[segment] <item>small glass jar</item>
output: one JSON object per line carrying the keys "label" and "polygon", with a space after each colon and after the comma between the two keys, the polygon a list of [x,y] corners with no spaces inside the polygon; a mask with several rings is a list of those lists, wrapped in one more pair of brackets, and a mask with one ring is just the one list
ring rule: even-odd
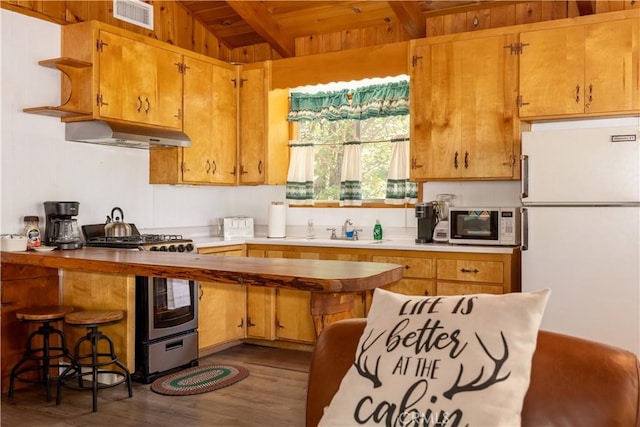
{"label": "small glass jar", "polygon": [[27,238],[27,249],[32,249],[41,246],[41,237],[39,223],[39,216],[25,216],[24,219],[25,232],[24,233]]}

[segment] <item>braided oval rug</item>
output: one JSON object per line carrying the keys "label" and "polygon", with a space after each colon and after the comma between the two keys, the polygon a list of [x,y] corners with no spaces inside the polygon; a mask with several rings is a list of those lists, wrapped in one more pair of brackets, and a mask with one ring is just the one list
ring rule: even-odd
{"label": "braided oval rug", "polygon": [[206,365],[189,368],[175,373],[158,378],[152,383],[150,387],[152,391],[162,395],[181,396],[198,394],[208,392],[228,386],[241,381],[249,375],[249,371],[245,368],[241,366],[228,364],[220,365]]}

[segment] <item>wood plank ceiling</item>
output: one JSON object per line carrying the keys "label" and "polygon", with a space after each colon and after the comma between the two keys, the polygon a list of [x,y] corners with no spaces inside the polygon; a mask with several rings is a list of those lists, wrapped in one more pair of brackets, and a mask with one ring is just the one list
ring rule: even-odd
{"label": "wood plank ceiling", "polygon": [[[283,57],[295,57],[295,39],[299,37],[307,37],[325,33],[358,29],[396,23],[406,32],[409,38],[421,38],[426,36],[426,18],[434,16],[466,12],[518,3],[528,3],[521,1],[489,0],[469,1],[462,0],[446,1],[442,0],[402,1],[301,1],[251,0],[245,1],[232,0],[228,1],[178,1],[198,20],[225,45],[232,49],[256,44],[267,43]],[[593,13],[593,1],[578,1],[581,16]]]}

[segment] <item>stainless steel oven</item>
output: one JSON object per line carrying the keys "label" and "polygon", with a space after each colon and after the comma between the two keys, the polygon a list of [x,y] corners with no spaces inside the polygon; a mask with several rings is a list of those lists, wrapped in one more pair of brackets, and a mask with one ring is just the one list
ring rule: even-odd
{"label": "stainless steel oven", "polygon": [[188,280],[137,276],[136,281],[136,324],[135,367],[134,379],[148,383],[161,375],[191,366],[196,366],[198,357],[198,303],[196,282]]}

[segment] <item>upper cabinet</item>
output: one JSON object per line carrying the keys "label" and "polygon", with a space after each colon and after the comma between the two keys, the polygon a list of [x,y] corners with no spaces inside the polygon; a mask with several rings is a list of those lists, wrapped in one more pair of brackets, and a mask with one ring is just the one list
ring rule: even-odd
{"label": "upper cabinet", "polygon": [[236,185],[237,170],[237,66],[207,58],[184,55],[184,98],[183,102],[184,114],[183,122],[184,132],[191,138],[191,146],[187,148],[176,148],[150,151],[150,183],[155,184],[207,184]]}
{"label": "upper cabinet", "polygon": [[639,73],[640,59],[640,19],[633,18],[525,32],[521,33],[522,52],[520,62],[519,117],[524,118],[545,118],[575,116],[593,116],[636,113],[640,111]]}
{"label": "upper cabinet", "polygon": [[516,117],[517,71],[517,57],[506,47],[517,41],[517,35],[508,34],[496,36],[443,42],[423,41],[412,44],[411,59],[411,153],[410,176],[414,181],[468,179],[517,179],[520,171],[516,160],[519,155],[519,122]]}
{"label": "upper cabinet", "polygon": [[98,84],[96,88],[94,118],[114,119],[182,130],[183,122],[182,104],[183,90],[183,58],[181,54],[154,46],[103,30],[99,30],[93,61]]}
{"label": "upper cabinet", "polygon": [[288,143],[289,139],[289,125],[286,119],[288,112],[288,90],[284,89],[269,90],[271,75],[271,61],[244,65],[241,68],[239,83],[239,121],[240,125],[239,146],[239,183],[245,185],[263,184],[280,185],[286,184],[289,155]]}

